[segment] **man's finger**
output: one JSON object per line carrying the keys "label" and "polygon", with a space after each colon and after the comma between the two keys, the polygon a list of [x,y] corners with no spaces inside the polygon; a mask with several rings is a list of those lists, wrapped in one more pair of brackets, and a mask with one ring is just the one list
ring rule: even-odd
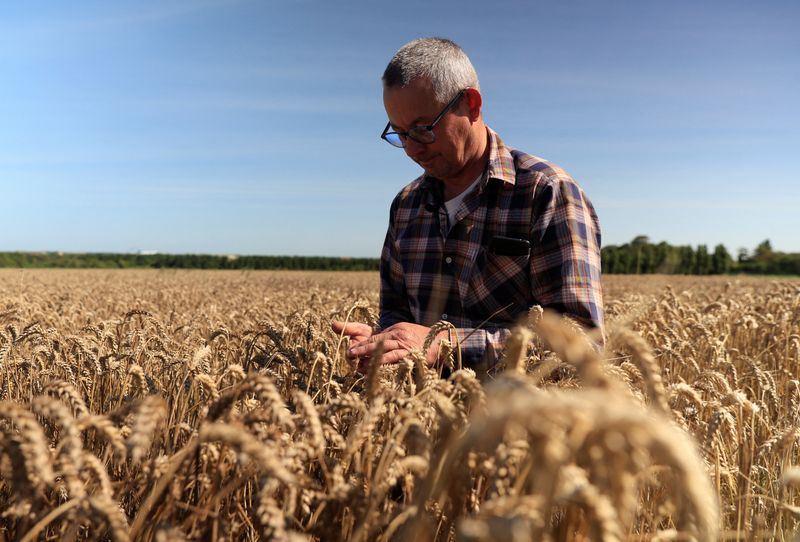
{"label": "man's finger", "polygon": [[[410,351],[400,348],[387,353],[383,355],[380,362],[382,365],[393,364],[398,362],[409,355]],[[371,356],[369,357],[363,357],[357,358],[357,372],[365,374],[368,372],[369,364],[374,362]]]}
{"label": "man's finger", "polygon": [[348,348],[351,348],[355,346],[359,345],[363,343],[367,343],[369,338],[368,336],[349,335]]}
{"label": "man's finger", "polygon": [[350,336],[367,337],[372,336],[372,328],[366,324],[358,322],[347,322],[335,320],[331,322],[331,326],[334,332],[338,334],[342,334]]}
{"label": "man's finger", "polygon": [[392,334],[385,331],[371,335],[367,338],[367,342],[372,343],[377,343],[381,341],[385,341],[389,339],[394,336]]}
{"label": "man's finger", "polygon": [[342,333],[346,326],[345,322],[336,320],[332,320],[334,321],[331,321],[331,326],[334,332],[340,334]]}
{"label": "man's finger", "polygon": [[366,341],[364,341],[349,349],[346,355],[351,358],[360,357],[370,357],[378,347],[379,343],[382,342],[385,351],[391,351],[399,349],[403,347],[399,341],[391,339],[375,342],[373,342],[371,337]]}
{"label": "man's finger", "polygon": [[410,352],[407,349],[400,348],[393,350],[389,351],[384,354],[381,360],[383,364],[393,364],[398,362],[409,355]]}

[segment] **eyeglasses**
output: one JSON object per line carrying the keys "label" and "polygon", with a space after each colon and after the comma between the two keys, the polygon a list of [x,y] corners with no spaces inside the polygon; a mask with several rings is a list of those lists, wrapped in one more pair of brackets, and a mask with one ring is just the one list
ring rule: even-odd
{"label": "eyeglasses", "polygon": [[466,89],[459,91],[455,96],[436,117],[431,124],[424,126],[416,126],[404,132],[399,132],[389,131],[391,127],[391,121],[387,124],[380,137],[395,147],[404,148],[406,143],[406,139],[409,138],[421,144],[432,144],[435,140],[435,136],[433,129],[446,113],[456,104],[466,91]]}

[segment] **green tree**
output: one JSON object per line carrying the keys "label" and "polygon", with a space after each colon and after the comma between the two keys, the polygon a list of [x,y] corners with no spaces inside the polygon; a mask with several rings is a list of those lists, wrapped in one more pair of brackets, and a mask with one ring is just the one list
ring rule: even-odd
{"label": "green tree", "polygon": [[765,240],[757,246],[754,252],[753,257],[754,261],[768,261],[773,254],[773,251],[769,240]]}
{"label": "green tree", "polygon": [[732,265],[732,259],[726,248],[722,244],[718,244],[715,248],[712,257],[712,273],[717,274],[724,274],[728,273]]}
{"label": "green tree", "polygon": [[677,272],[681,274],[691,274],[695,273],[695,252],[691,246],[681,246],[679,249],[680,257],[680,261]]}
{"label": "green tree", "polygon": [[634,273],[639,274],[647,271],[642,268],[646,266],[646,254],[643,254],[649,245],[649,237],[642,235],[638,235],[630,243],[634,250],[635,256],[635,266]]}
{"label": "green tree", "polygon": [[696,254],[694,273],[700,275],[706,275],[711,273],[711,259],[706,245],[703,244],[698,246]]}

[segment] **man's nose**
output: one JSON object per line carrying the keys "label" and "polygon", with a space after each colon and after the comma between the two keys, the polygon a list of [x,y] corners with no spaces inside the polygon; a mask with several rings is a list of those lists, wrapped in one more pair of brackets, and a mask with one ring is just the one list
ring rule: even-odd
{"label": "man's nose", "polygon": [[405,142],[404,150],[409,157],[414,158],[424,153],[426,149],[426,145],[418,142],[409,137],[408,137]]}

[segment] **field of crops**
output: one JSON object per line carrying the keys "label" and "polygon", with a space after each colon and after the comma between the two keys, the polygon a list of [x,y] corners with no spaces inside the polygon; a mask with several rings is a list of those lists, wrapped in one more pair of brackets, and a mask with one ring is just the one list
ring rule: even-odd
{"label": "field of crops", "polygon": [[362,374],[352,371],[342,355],[344,342],[329,329],[331,318],[374,322],[378,305],[376,273],[84,271],[0,270],[0,540],[453,540],[793,540],[800,523],[800,281],[752,278],[608,277],[604,283],[609,337],[606,350],[598,355],[577,327],[535,310],[513,336],[502,364],[485,376],[457,366],[457,343],[445,374],[425,367],[421,356]]}

